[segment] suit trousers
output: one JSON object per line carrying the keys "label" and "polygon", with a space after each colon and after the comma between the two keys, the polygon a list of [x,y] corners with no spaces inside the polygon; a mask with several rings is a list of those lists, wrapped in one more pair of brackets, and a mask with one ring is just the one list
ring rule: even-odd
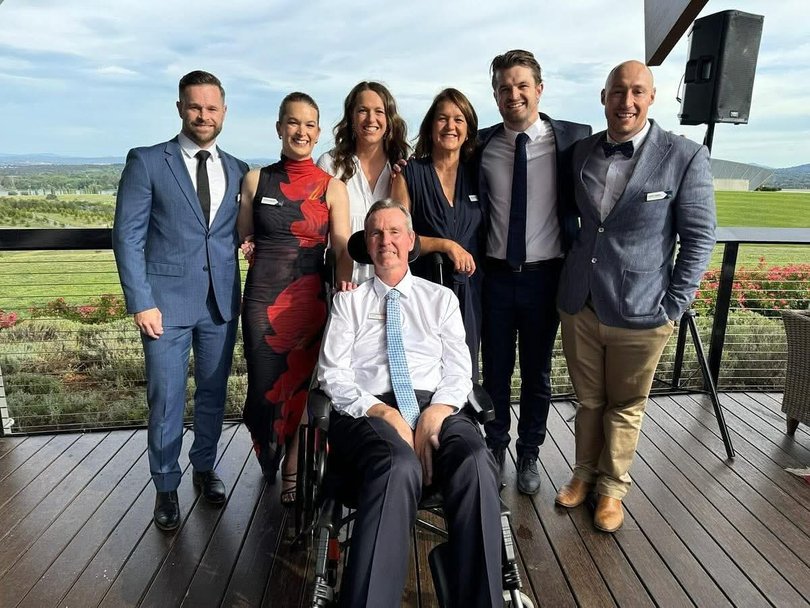
{"label": "suit trousers", "polygon": [[645,408],[659,359],[675,327],[671,321],[652,329],[631,329],[607,326],[600,322],[591,308],[587,306],[573,316],[560,311],[563,347],[571,380],[579,402],[575,425],[576,453],[574,475],[587,483],[596,485],[595,489],[598,494],[621,499],[627,494],[631,481],[629,472],[635,453]]}
{"label": "suit trousers", "polygon": [[183,426],[190,352],[193,347],[195,384],[193,420],[194,439],[189,455],[192,466],[199,471],[211,470],[215,464],[217,444],[221,434],[228,380],[230,372],[238,318],[225,322],[218,313],[213,298],[209,296],[208,312],[193,326],[164,326],[164,333],[157,340],[142,335],[147,377],[147,400],[149,407],[148,432],[148,453],[151,476],[158,492],[175,490],[180,483],[181,471],[178,462],[182,444]]}
{"label": "suit trousers", "polygon": [[[414,450],[400,437],[391,425],[379,418],[356,418],[332,412],[330,424],[330,469],[333,465],[348,479],[357,480],[359,486],[356,520],[353,528],[347,567],[344,572],[339,605],[347,607],[395,608],[401,606],[411,544],[411,533],[422,491],[422,468]],[[444,511],[448,525],[452,570],[449,575],[455,607],[488,607],[502,605],[500,507],[496,465],[486,446],[476,423],[465,412],[446,417],[439,435],[440,446],[434,456],[434,476],[442,491]]]}
{"label": "suit trousers", "polygon": [[508,447],[511,422],[511,384],[516,358],[516,344],[519,351],[520,377],[520,412],[518,426],[517,454],[538,458],[539,446],[544,442],[551,395],[551,360],[559,322],[555,301],[563,259],[554,259],[541,263],[538,268],[521,272],[487,267],[484,282],[482,340],[483,387],[492,398],[495,410],[495,419],[485,425],[487,443],[491,449]]}

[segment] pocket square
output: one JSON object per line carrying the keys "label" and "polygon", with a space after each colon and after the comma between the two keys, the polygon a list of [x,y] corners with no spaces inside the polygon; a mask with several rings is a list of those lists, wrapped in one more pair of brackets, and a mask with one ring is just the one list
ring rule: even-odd
{"label": "pocket square", "polygon": [[652,202],[661,200],[669,198],[672,196],[672,191],[669,190],[665,191],[661,191],[651,192],[645,193],[645,202]]}
{"label": "pocket square", "polygon": [[260,201],[261,204],[280,206],[281,202],[274,198],[266,197],[262,197]]}

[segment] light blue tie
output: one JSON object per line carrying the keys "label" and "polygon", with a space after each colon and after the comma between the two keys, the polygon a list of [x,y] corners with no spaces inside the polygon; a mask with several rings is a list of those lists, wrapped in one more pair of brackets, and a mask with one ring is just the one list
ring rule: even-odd
{"label": "light blue tie", "polygon": [[386,335],[390,374],[393,391],[396,398],[398,408],[402,416],[411,428],[415,428],[420,412],[411,381],[402,338],[400,309],[399,302],[400,292],[395,289],[390,289],[386,297]]}

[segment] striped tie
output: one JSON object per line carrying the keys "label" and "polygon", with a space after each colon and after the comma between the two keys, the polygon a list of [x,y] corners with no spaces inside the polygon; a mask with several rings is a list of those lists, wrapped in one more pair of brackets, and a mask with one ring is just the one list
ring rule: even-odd
{"label": "striped tie", "polygon": [[420,412],[411,381],[402,338],[400,309],[399,302],[400,292],[395,289],[390,289],[386,297],[386,329],[387,349],[391,381],[398,408],[405,421],[414,429],[419,416]]}

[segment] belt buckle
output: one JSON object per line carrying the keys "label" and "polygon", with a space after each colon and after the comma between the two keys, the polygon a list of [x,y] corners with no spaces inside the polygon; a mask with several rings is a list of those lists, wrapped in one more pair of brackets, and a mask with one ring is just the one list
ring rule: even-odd
{"label": "belt buckle", "polygon": [[511,271],[514,273],[519,273],[523,272],[523,268],[525,264],[525,262],[523,262],[516,268],[511,268]]}

